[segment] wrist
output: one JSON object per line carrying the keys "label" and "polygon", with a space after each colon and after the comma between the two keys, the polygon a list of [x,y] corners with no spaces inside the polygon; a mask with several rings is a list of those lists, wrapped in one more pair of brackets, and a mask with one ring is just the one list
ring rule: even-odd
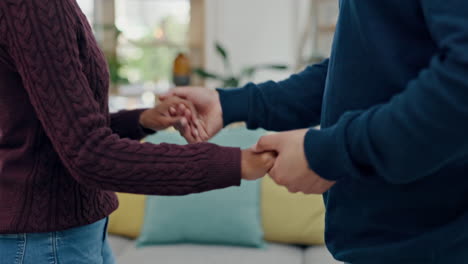
{"label": "wrist", "polygon": [[140,126],[144,128],[148,128],[146,124],[146,114],[148,110],[146,110],[142,112],[139,117],[139,122]]}
{"label": "wrist", "polygon": [[156,132],[156,130],[150,127],[147,116],[148,114],[149,109],[147,109],[140,114],[139,119],[139,125],[141,129],[142,129],[145,134],[151,134],[155,132]]}
{"label": "wrist", "polygon": [[241,164],[241,178],[244,179],[244,175],[246,174],[246,169],[248,165],[248,160],[246,160],[247,156],[246,158],[246,150],[241,150],[241,160],[240,158]]}

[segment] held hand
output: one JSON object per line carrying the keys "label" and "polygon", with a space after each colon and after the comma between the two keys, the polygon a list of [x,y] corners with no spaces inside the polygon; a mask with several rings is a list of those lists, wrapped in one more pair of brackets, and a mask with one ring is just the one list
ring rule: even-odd
{"label": "held hand", "polygon": [[[140,123],[143,127],[157,131],[159,130],[163,130],[172,126],[183,125],[185,126],[187,124],[193,119],[192,116],[196,115],[196,111],[191,103],[178,97],[174,97],[167,100],[151,109],[144,111],[140,116]],[[181,111],[177,111],[178,108]]]}
{"label": "held hand", "polygon": [[207,88],[197,87],[182,87],[180,88],[176,88],[164,95],[160,96],[160,100],[164,101],[175,96],[188,100],[193,104],[198,114],[198,119],[193,118],[190,124],[187,123],[178,127],[180,132],[186,139],[190,143],[194,143],[202,141],[207,141],[217,134],[223,128],[223,123],[222,110],[219,98],[218,92]]}
{"label": "held hand", "polygon": [[264,177],[273,166],[275,161],[275,152],[270,152],[256,153],[251,149],[242,150],[242,157],[241,161],[242,167],[242,178],[245,180],[256,180]]}
{"label": "held hand", "polygon": [[335,183],[322,178],[309,168],[305,155],[304,148],[304,140],[307,129],[297,130],[264,136],[260,140],[254,148],[256,152],[272,151],[276,152],[278,156],[274,165],[269,174],[277,184],[287,187],[289,191],[294,193],[301,192],[307,194],[322,194],[330,189]]}

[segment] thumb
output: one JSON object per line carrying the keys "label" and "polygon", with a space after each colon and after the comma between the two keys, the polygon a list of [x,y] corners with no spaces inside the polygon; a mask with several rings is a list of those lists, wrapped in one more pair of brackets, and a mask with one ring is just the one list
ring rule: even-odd
{"label": "thumb", "polygon": [[157,97],[162,101],[163,101],[170,97],[175,96],[185,99],[186,99],[190,96],[193,91],[194,88],[190,87],[177,87],[179,88],[174,88],[168,92],[160,95]]}
{"label": "thumb", "polygon": [[255,146],[253,146],[252,150],[257,153],[260,153],[269,151],[278,152],[278,135],[267,135],[260,138],[260,139]]}

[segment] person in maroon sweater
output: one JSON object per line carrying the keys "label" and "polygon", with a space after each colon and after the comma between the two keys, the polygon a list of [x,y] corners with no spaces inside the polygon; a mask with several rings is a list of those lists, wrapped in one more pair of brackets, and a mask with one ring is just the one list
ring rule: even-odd
{"label": "person in maroon sweater", "polygon": [[0,263],[12,263],[20,258],[21,263],[113,263],[102,235],[105,225],[102,221],[117,208],[118,204],[114,191],[155,195],[183,195],[239,185],[242,178],[253,180],[264,176],[274,162],[273,154],[256,155],[250,150],[244,150],[205,143],[182,146],[164,144],[156,145],[138,142],[151,131],[164,128],[179,120],[169,118],[168,109],[182,103],[189,107],[186,102],[175,100],[148,110],[123,111],[115,114],[108,113],[108,99],[109,73],[104,57],[96,42],[87,20],[74,0],[0,0]]}

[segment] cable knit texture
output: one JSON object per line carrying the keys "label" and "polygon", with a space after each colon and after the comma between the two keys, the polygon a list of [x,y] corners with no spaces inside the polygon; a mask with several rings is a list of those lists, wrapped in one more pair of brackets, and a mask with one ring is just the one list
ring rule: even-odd
{"label": "cable knit texture", "polygon": [[240,150],[236,148],[227,148],[205,143],[185,146],[141,144],[134,139],[141,139],[145,131],[138,126],[139,110],[109,115],[107,100],[109,76],[104,57],[97,45],[88,22],[74,0],[0,0],[0,233],[47,232],[56,231],[92,223],[107,216],[116,208],[118,203],[113,191],[163,195],[183,195],[236,185],[240,185]]}

